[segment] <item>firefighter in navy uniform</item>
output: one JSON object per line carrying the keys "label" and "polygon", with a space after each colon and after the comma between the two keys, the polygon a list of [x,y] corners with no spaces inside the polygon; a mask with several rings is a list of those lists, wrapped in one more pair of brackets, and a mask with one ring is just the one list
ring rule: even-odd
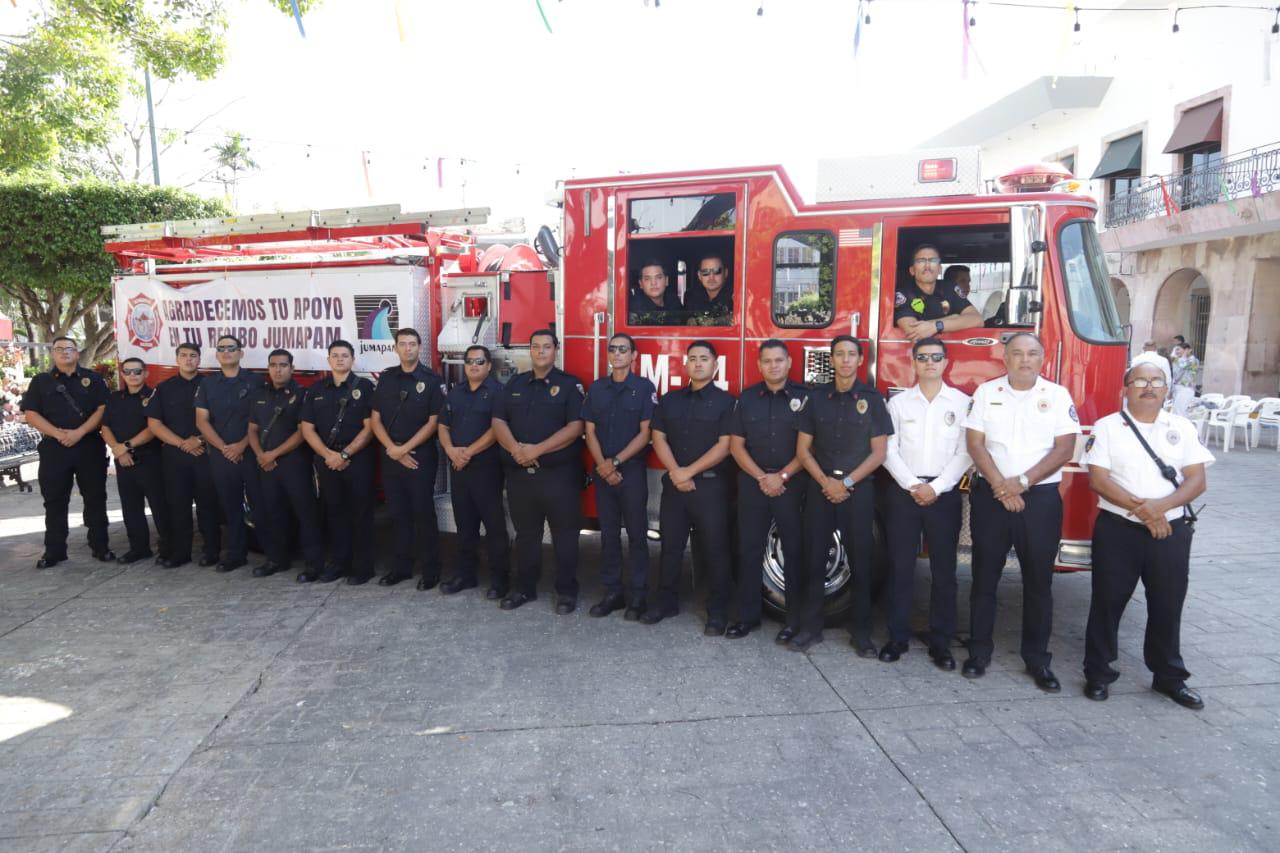
{"label": "firefighter in navy uniform", "polygon": [[713,383],[718,357],[712,343],[697,339],[686,348],[687,386],[661,396],[651,424],[654,450],[665,469],[660,511],[661,546],[660,557],[660,579],[657,604],[640,617],[643,624],[655,624],[678,613],[679,583],[685,548],[692,532],[697,566],[706,568],[709,583],[704,630],[705,636],[720,636],[726,632],[730,589],[730,470],[729,457],[734,398]]}
{"label": "firefighter in navy uniform", "polygon": [[939,281],[942,258],[934,245],[922,244],[915,249],[910,269],[914,281],[898,288],[895,297],[894,323],[913,342],[947,331],[954,331],[977,327],[983,324],[982,316],[966,297],[957,291],[955,282]]}
{"label": "firefighter in navy uniform", "polygon": [[391,586],[412,578],[417,554],[423,557],[423,570],[416,589],[426,591],[439,584],[440,568],[439,532],[434,500],[438,455],[435,433],[445,397],[444,378],[419,361],[421,337],[414,328],[402,328],[395,332],[395,348],[401,364],[382,370],[375,393],[371,425],[374,436],[383,447],[382,480],[395,537],[391,566],[378,585]]}
{"label": "firefighter in navy uniform", "polygon": [[[588,390],[583,408],[588,450],[594,461],[595,498],[602,539],[600,574],[605,596],[589,610],[591,616],[604,617],[625,606],[624,619],[635,622],[646,610],[649,560],[648,543],[648,490],[646,461],[650,438],[650,422],[658,398],[653,383],[632,372],[636,354],[634,339],[621,333],[613,335],[607,343],[611,375],[597,379]],[[630,599],[624,594],[621,533],[624,525],[627,531]]]}
{"label": "firefighter in navy uniform", "polygon": [[115,460],[118,490],[129,547],[117,562],[130,564],[152,556],[149,527],[145,511],[149,503],[158,534],[158,564],[169,568],[169,534],[161,458],[161,445],[148,426],[148,412],[155,399],[155,391],[145,384],[146,366],[140,358],[129,358],[120,363],[120,368],[125,388],[111,394],[108,399],[101,427],[101,434]]}
{"label": "firefighter in navy uniform", "polygon": [[200,566],[211,566],[218,562],[221,540],[220,513],[217,494],[213,481],[208,450],[197,428],[194,399],[203,378],[198,372],[201,356],[200,346],[192,343],[181,343],[176,350],[179,374],[159,383],[147,409],[148,427],[163,446],[161,454],[165,496],[168,504],[166,519],[169,528],[166,537],[170,558],[160,564],[171,569],[191,562],[193,541],[192,504],[194,500],[199,528],[203,542]]}
{"label": "firefighter in navy uniform", "polygon": [[227,529],[226,552],[215,571],[230,572],[247,564],[248,536],[244,513],[246,495],[256,524],[261,524],[263,508],[258,467],[248,449],[248,428],[251,397],[263,384],[262,378],[240,367],[244,345],[236,336],[219,337],[216,347],[221,372],[205,376],[195,394],[196,424],[210,449],[210,468]]}
{"label": "firefighter in navy uniform", "polygon": [[300,430],[314,454],[314,466],[331,547],[330,562],[318,573],[309,568],[297,576],[298,583],[333,582],[345,576],[349,585],[360,585],[371,579],[374,573],[373,517],[375,460],[370,425],[375,387],[371,380],[354,375],[354,348],[346,340],[334,340],[327,349],[331,375],[307,388],[300,416]]}
{"label": "firefighter in navy uniform", "polygon": [[[736,621],[727,626],[726,637],[742,638],[761,624],[761,575],[764,553],[771,524],[776,527],[781,544],[785,573],[788,578],[804,573],[803,502],[808,479],[796,452],[800,420],[809,398],[809,389],[788,379],[792,361],[784,342],[771,338],[759,345],[758,364],[763,381],[742,391],[735,410],[730,448],[738,467],[738,530],[740,557],[735,595]],[[788,597],[785,624],[774,640],[786,644],[798,630],[799,601]]]}
{"label": "firefighter in navy uniform", "polygon": [[1062,525],[1061,469],[1072,457],[1080,429],[1077,414],[1068,390],[1039,376],[1045,352],[1037,335],[1020,331],[1006,340],[1004,359],[1008,375],[986,382],[976,389],[966,421],[968,449],[978,471],[970,491],[972,556],[969,655],[961,673],[970,679],[983,676],[992,656],[997,589],[1011,545],[1017,553],[1023,584],[1021,656],[1037,687],[1047,692],[1058,692],[1061,685],[1051,670],[1048,646],[1052,628],[1052,579]]}
{"label": "firefighter in navy uniform", "polygon": [[44,553],[35,564],[38,569],[49,568],[67,559],[68,511],[73,481],[79,488],[83,501],[83,518],[88,534],[88,543],[95,559],[103,562],[116,560],[108,545],[106,506],[106,457],[99,429],[108,396],[108,389],[103,379],[95,373],[78,365],[79,351],[74,339],[63,336],[52,341],[53,368],[35,375],[23,396],[20,406],[29,424],[44,436],[38,447],[39,461],[38,477],[45,508]]}
{"label": "firefighter in navy uniform", "polygon": [[516,585],[499,605],[505,610],[515,609],[537,598],[537,585],[541,570],[541,547],[544,522],[550,527],[556,563],[557,614],[568,615],[576,609],[578,593],[577,568],[581,522],[580,498],[584,480],[580,459],[581,453],[583,388],[577,378],[554,367],[559,341],[550,329],[536,330],[530,337],[531,371],[519,374],[507,383],[493,410],[493,425],[505,468],[508,503],[516,533]]}
{"label": "firefighter in navy uniform", "polygon": [[502,495],[503,471],[493,427],[493,409],[504,388],[492,375],[492,356],[487,347],[474,344],[464,352],[465,381],[450,388],[439,422],[439,441],[453,468],[450,494],[457,532],[456,565],[450,578],[441,584],[441,593],[452,594],[477,586],[477,563],[481,523],[484,527],[490,580],[486,598],[497,601],[509,592],[510,546]]}
{"label": "firefighter in navy uniform", "polygon": [[1093,537],[1092,595],[1086,633],[1085,696],[1098,702],[1108,698],[1108,686],[1120,675],[1112,665],[1118,657],[1118,626],[1139,579],[1143,582],[1147,612],[1143,658],[1153,677],[1152,688],[1193,711],[1203,709],[1203,700],[1184,683],[1189,674],[1180,651],[1181,614],[1187,591],[1194,516],[1188,505],[1206,489],[1205,470],[1215,459],[1200,442],[1196,427],[1186,418],[1162,410],[1169,384],[1161,366],[1142,361],[1138,356],[1124,378],[1127,413],[1113,413],[1098,421],[1087,443],[1084,463],[1088,465],[1091,488],[1098,494],[1100,511]]}
{"label": "firefighter in navy uniform", "polygon": [[261,536],[267,560],[253,570],[253,577],[264,577],[289,568],[291,514],[297,520],[300,543],[308,572],[321,573],[324,561],[319,512],[311,465],[312,454],[300,430],[299,421],[304,398],[303,388],[292,379],[293,357],[288,350],[275,349],[268,356],[269,384],[258,389],[252,396],[248,432],[249,444],[258,465],[263,503]]}
{"label": "firefighter in navy uniform", "polygon": [[874,485],[868,479],[883,462],[892,425],[883,400],[875,388],[856,379],[862,355],[860,344],[849,335],[838,335],[830,343],[833,383],[812,387],[800,428],[796,453],[811,476],[806,495],[806,539],[809,544],[805,572],[795,579],[787,578],[788,607],[794,592],[801,608],[796,632],[787,647],[800,652],[823,640],[825,582],[829,543],[838,529],[851,570],[853,605],[850,626],[851,644],[861,657],[876,657],[877,651],[870,638],[870,583],[874,514]]}
{"label": "firefighter in navy uniform", "polygon": [[887,405],[894,431],[888,439],[884,466],[895,482],[885,487],[887,543],[893,572],[889,616],[889,643],[881,649],[880,660],[895,663],[908,648],[916,559],[922,534],[928,549],[931,572],[928,653],[937,668],[953,672],[956,664],[950,650],[956,632],[957,610],[957,549],[962,520],[962,501],[957,485],[972,463],[966,448],[965,420],[970,397],[942,381],[947,362],[945,343],[935,338],[925,338],[912,345],[913,367],[918,384],[892,397]]}

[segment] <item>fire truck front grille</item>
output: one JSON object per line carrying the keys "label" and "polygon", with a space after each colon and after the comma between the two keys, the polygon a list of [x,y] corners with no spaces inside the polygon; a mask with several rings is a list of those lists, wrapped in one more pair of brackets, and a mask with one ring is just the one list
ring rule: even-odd
{"label": "fire truck front grille", "polygon": [[833,381],[833,374],[829,349],[817,347],[806,347],[804,354],[804,382],[809,383],[827,383]]}

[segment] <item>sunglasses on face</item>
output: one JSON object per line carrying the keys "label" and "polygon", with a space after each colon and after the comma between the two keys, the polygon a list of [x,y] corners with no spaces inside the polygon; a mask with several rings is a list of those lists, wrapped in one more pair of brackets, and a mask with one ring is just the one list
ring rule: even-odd
{"label": "sunglasses on face", "polygon": [[609,345],[607,349],[610,354],[625,354],[631,351],[630,347],[626,345]]}
{"label": "sunglasses on face", "polygon": [[946,355],[942,353],[917,353],[914,357],[915,361],[923,364],[931,361],[934,363],[940,363],[946,359]]}
{"label": "sunglasses on face", "polygon": [[224,353],[235,352],[239,350],[239,347],[236,345],[220,345],[216,347],[217,352]]}
{"label": "sunglasses on face", "polygon": [[143,375],[145,371],[144,368],[123,368],[121,371],[123,375],[130,376],[139,376]]}
{"label": "sunglasses on face", "polygon": [[473,358],[465,358],[463,362],[467,365],[482,366],[488,362],[484,357],[475,357]]}
{"label": "sunglasses on face", "polygon": [[720,275],[724,273],[724,267],[716,267],[714,268],[699,269],[698,274],[701,276],[706,277],[716,275]]}

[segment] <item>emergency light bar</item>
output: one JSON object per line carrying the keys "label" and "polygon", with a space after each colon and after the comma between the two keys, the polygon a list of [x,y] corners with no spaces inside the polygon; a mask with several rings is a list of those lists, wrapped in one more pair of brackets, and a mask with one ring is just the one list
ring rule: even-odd
{"label": "emergency light bar", "polygon": [[371,206],[246,215],[229,217],[102,226],[100,231],[103,236],[119,242],[174,237],[204,237],[283,233],[318,228],[341,228],[419,223],[429,227],[443,227],[486,223],[491,208],[466,208],[403,213],[398,204]]}

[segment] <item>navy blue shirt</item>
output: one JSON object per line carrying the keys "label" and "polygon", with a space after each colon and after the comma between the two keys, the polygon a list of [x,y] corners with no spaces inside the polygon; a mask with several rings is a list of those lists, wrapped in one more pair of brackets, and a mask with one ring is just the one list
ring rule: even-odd
{"label": "navy blue shirt", "polygon": [[[431,417],[439,415],[444,405],[445,394],[443,378],[420,362],[412,371],[406,372],[398,365],[382,370],[374,395],[374,408],[380,415],[382,426],[395,444],[403,444],[424,427]],[[433,446],[435,435],[424,446]]]}
{"label": "navy blue shirt", "polygon": [[[709,383],[695,392],[690,386],[669,392],[660,398],[651,422],[651,429],[663,432],[678,465],[688,466],[709,451],[721,437],[730,435],[735,401],[732,395],[713,384]],[[728,467],[728,459],[711,470],[723,477]]]}
{"label": "navy blue shirt", "polygon": [[913,280],[898,288],[895,297],[894,323],[906,316],[918,320],[938,320],[950,315],[959,315],[966,307],[972,307],[971,303],[957,292],[953,285],[941,280],[937,281],[933,294],[925,294]]}
{"label": "navy blue shirt", "polygon": [[804,407],[799,430],[813,437],[811,451],[822,470],[829,475],[839,471],[842,476],[849,474],[871,454],[871,437],[892,435],[894,431],[884,400],[876,389],[856,379],[849,391],[837,392],[833,383],[812,386],[808,405]]}
{"label": "navy blue shirt", "polygon": [[732,434],[744,438],[747,452],[759,467],[769,473],[780,471],[794,458],[802,413],[808,405],[809,389],[788,379],[783,387],[776,392],[771,392],[763,381],[746,389],[741,393],[734,414]]}
{"label": "navy blue shirt", "polygon": [[190,379],[185,379],[179,374],[162,382],[157,386],[155,396],[148,406],[148,417],[157,419],[180,438],[185,439],[199,435],[195,420],[195,397],[204,377],[198,373]]}
{"label": "navy blue shirt", "polygon": [[109,391],[102,377],[93,371],[78,366],[72,374],[64,374],[56,368],[36,374],[32,379],[20,402],[21,411],[41,414],[52,426],[62,429],[77,429],[89,419],[97,409],[107,403]]}
{"label": "navy blue shirt", "polygon": [[[595,425],[595,435],[605,458],[610,459],[623,450],[638,435],[642,422],[651,420],[657,404],[657,394],[652,382],[633,373],[629,373],[622,383],[616,382],[609,376],[595,380],[590,386],[582,408],[582,419]],[[639,453],[624,463],[643,463],[645,453]]]}
{"label": "navy blue shirt", "polygon": [[[491,428],[495,403],[503,393],[503,385],[489,375],[473,392],[467,380],[454,385],[449,391],[439,421],[441,425],[449,427],[451,443],[456,447],[463,448],[475,442]],[[472,464],[479,462],[495,462],[499,459],[498,448],[495,443],[472,459]]]}
{"label": "navy blue shirt", "polygon": [[258,426],[258,441],[264,451],[271,451],[285,442],[297,431],[305,392],[295,381],[291,380],[282,388],[278,389],[269,383],[258,389],[251,395],[250,421]]}
{"label": "navy blue shirt", "polygon": [[305,393],[299,417],[300,421],[312,424],[322,442],[330,449],[340,450],[350,444],[363,429],[366,421],[371,417],[375,387],[371,380],[351,375],[341,384],[337,384],[331,374],[324,379],[310,386]]}
{"label": "navy blue shirt", "polygon": [[220,371],[205,376],[195,394],[194,404],[197,409],[208,410],[210,423],[220,439],[226,443],[237,443],[247,435],[251,397],[264,383],[263,378],[242,367],[235,376],[229,377]]}
{"label": "navy blue shirt", "polygon": [[[582,416],[583,388],[577,378],[553,367],[544,379],[536,379],[532,371],[519,374],[508,382],[495,403],[492,417],[507,423],[517,442],[533,444],[543,441]],[[539,457],[539,464],[544,467],[572,462],[581,455],[581,442],[575,441],[566,447]],[[517,467],[514,459],[505,449],[501,449],[500,454],[505,464]]]}
{"label": "navy blue shirt", "polygon": [[[109,394],[101,426],[109,428],[118,443],[124,443],[148,427],[147,419],[151,409],[155,403],[156,390],[144,384],[135,395],[124,389]],[[157,438],[133,448],[131,454],[135,460],[143,459],[160,455],[161,443]]]}

